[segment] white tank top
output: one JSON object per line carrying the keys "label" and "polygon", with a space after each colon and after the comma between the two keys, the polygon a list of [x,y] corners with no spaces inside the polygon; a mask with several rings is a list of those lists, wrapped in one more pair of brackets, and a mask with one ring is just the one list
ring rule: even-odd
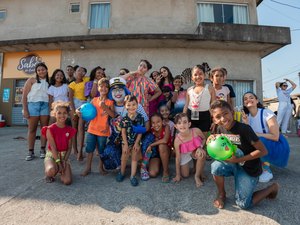
{"label": "white tank top", "polygon": [[30,91],[27,96],[27,101],[30,102],[38,102],[40,101],[45,102],[49,102],[49,98],[47,93],[48,89],[48,82],[45,80],[47,79],[40,79],[40,83],[37,83],[37,82],[33,84]]}
{"label": "white tank top", "polygon": [[210,107],[211,95],[208,88],[208,84],[206,84],[203,90],[198,94],[194,92],[194,90],[195,86],[190,87],[187,91],[187,92],[189,96],[189,100],[188,109],[190,109],[192,111],[208,111]]}

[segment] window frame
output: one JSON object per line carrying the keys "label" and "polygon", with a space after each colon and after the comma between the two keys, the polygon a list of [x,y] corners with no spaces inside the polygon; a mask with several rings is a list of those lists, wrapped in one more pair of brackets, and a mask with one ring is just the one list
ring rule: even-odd
{"label": "window frame", "polygon": [[4,18],[1,18],[0,16],[0,22],[5,21],[7,17],[7,10],[3,8],[1,10],[0,8],[0,13],[4,13]]}
{"label": "window frame", "polygon": [[[223,6],[222,7],[222,15],[221,15],[223,22],[221,23],[228,24],[250,24],[250,20],[249,5],[246,3],[242,3],[224,2],[211,2],[203,1],[199,1],[195,4],[197,4],[196,11],[197,9],[197,22],[200,23],[205,21],[200,21],[200,16],[198,12],[199,12],[198,8],[199,8],[201,4],[219,5]],[[242,6],[246,8],[246,14],[247,12],[246,19],[246,23],[234,23],[234,21],[231,23],[224,22],[225,15],[224,14],[224,5],[229,5],[233,7],[236,6]],[[215,22],[214,22],[212,23],[217,23]],[[215,16],[214,14],[213,16]],[[234,16],[233,14],[232,16]]]}
{"label": "window frame", "polygon": [[[72,14],[76,14],[81,12],[81,6],[80,2],[71,2],[69,5],[69,13]],[[73,12],[72,10],[72,6],[74,6],[77,5],[79,6],[79,11],[78,12],[76,11]]]}
{"label": "window frame", "polygon": [[[110,28],[111,22],[110,24],[111,16],[111,2],[109,1],[98,1],[96,2],[90,2],[89,5],[88,23],[88,29],[93,30],[101,30],[110,29],[111,27]],[[92,28],[91,27],[91,17],[92,17],[91,13],[92,9],[92,5],[99,5],[101,4],[109,4],[110,6],[109,16],[108,21],[109,19],[109,25],[108,27]]]}

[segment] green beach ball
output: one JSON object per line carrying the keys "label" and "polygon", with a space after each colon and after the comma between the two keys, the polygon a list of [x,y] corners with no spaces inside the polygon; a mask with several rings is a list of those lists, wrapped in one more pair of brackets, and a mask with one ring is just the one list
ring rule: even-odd
{"label": "green beach ball", "polygon": [[235,153],[237,146],[232,144],[230,140],[226,137],[224,136],[220,136],[215,139],[211,139],[207,145],[207,151],[210,156],[214,159],[221,161],[226,160],[232,157],[233,154]]}

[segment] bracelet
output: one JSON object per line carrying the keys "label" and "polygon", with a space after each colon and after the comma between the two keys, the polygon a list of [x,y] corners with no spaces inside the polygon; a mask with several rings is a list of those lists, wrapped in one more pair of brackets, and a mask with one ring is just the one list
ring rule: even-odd
{"label": "bracelet", "polygon": [[61,162],[61,161],[59,158],[54,161],[57,163]]}
{"label": "bracelet", "polygon": [[93,81],[94,84],[97,84],[99,82],[97,81]]}
{"label": "bracelet", "polygon": [[174,92],[178,92],[180,91],[175,89]]}

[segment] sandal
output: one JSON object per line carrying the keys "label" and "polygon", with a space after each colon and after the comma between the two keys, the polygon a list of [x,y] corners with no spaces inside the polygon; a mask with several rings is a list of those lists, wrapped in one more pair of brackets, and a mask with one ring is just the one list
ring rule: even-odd
{"label": "sandal", "polygon": [[225,196],[217,196],[217,197],[214,201],[213,203],[214,207],[219,209],[223,209],[225,204],[226,198]]}
{"label": "sandal", "polygon": [[134,176],[130,178],[131,185],[134,186],[138,186],[138,179]]}
{"label": "sandal", "polygon": [[169,183],[170,181],[170,176],[168,175],[164,175],[162,178],[162,183]]}
{"label": "sandal", "polygon": [[141,178],[144,182],[145,181],[149,180],[150,176],[149,177],[149,172],[147,170],[143,169],[141,169]]}
{"label": "sandal", "polygon": [[122,182],[124,180],[125,176],[120,172],[119,172],[116,177],[116,181],[118,182]]}

